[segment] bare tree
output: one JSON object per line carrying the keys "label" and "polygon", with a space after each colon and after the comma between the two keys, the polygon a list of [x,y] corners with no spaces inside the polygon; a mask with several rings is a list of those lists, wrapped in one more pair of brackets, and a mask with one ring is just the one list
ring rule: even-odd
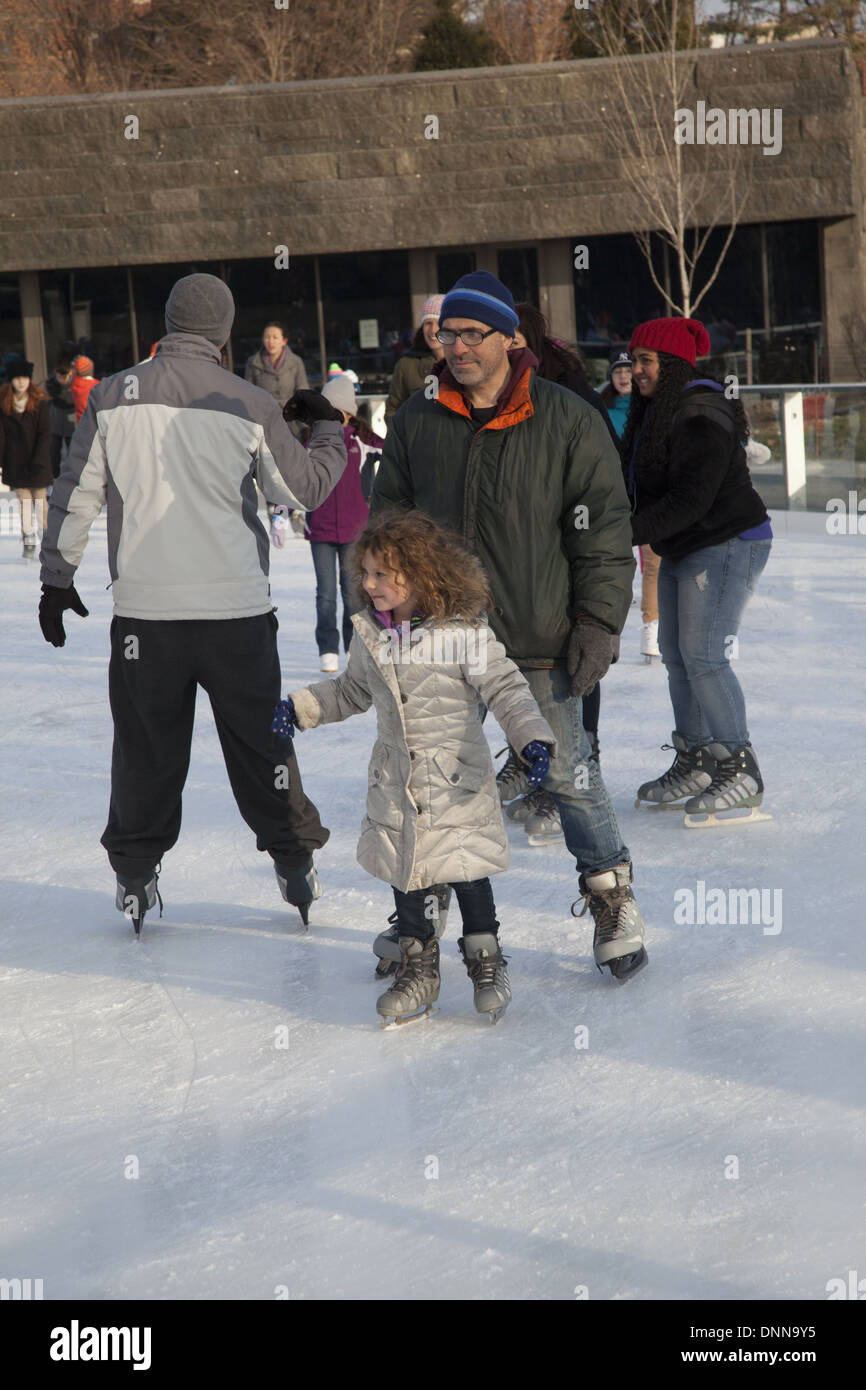
{"label": "bare tree", "polygon": [[478,11],[495,46],[497,62],[508,64],[521,64],[554,61],[570,58],[571,39],[566,21],[572,6],[564,0],[482,0],[478,7]]}
{"label": "bare tree", "polygon": [[[677,113],[689,107],[696,94],[693,83],[695,56],[688,51],[700,44],[693,6],[681,0],[599,0],[592,9],[586,31],[600,56],[618,60],[605,66],[611,87],[611,104],[602,108],[605,129],[615,142],[621,176],[627,190],[634,233],[656,288],[671,311],[692,317],[717,277],[731,243],[751,182],[751,160],[737,144],[690,146],[677,141]],[[673,256],[675,274],[670,279],[660,274],[653,253],[657,239]],[[728,227],[719,252],[698,270],[713,232],[720,226]]]}

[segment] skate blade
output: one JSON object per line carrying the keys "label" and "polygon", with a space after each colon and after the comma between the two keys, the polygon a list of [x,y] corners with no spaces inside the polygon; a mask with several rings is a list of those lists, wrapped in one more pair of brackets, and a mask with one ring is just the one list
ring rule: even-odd
{"label": "skate blade", "polygon": [[535,846],[542,846],[548,844],[556,844],[564,842],[564,833],[561,832],[556,835],[544,835],[533,833],[527,834],[527,840],[530,845]]}
{"label": "skate blade", "polygon": [[496,1025],[505,1013],[508,1006],[505,1004],[494,1010],[488,1011],[488,1015],[491,1025]]}
{"label": "skate blade", "polygon": [[683,803],[686,798],[685,796],[678,801],[662,802],[653,802],[636,798],[634,804],[636,809],[644,808],[653,811],[682,811],[683,807]]}
{"label": "skate blade", "polygon": [[612,979],[619,983],[624,983],[642,970],[648,963],[648,956],[644,947],[640,947],[638,951],[631,953],[631,960],[627,967],[624,963],[629,957],[615,957],[602,964],[596,962],[598,970],[602,973],[605,966],[609,969]]}
{"label": "skate blade", "polygon": [[661,659],[660,655],[652,655],[644,653],[643,652],[644,664],[649,665],[660,663]]}
{"label": "skate blade", "polygon": [[381,1015],[382,1021],[382,1030],[387,1031],[392,1031],[404,1025],[423,1021],[427,1018],[438,1012],[438,1008],[431,1004],[413,1015]]}
{"label": "skate blade", "polygon": [[743,826],[773,819],[771,814],[759,811],[757,807],[750,807],[747,815],[742,815],[737,808],[732,808],[728,811],[722,812],[693,812],[684,814],[684,827],[692,829],[730,827]]}

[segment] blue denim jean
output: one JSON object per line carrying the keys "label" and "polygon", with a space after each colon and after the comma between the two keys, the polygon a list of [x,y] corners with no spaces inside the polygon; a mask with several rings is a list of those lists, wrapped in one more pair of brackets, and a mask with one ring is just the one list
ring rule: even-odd
{"label": "blue denim jean", "polygon": [[339,652],[340,635],[337,626],[337,572],[343,606],[342,630],[344,650],[348,652],[354,629],[350,620],[352,615],[359,611],[350,598],[350,581],[346,563],[346,553],[350,547],[348,543],[310,542],[316,577],[316,608],[317,620],[315,636],[319,654]]}
{"label": "blue denim jean", "polygon": [[696,551],[678,561],[662,558],[659,573],[659,647],[667,671],[676,732],[681,734],[690,748],[713,741],[735,747],[749,742],[744,696],[730,662],[742,615],[769,558],[772,541],[735,539]]}
{"label": "blue denim jean", "polygon": [[543,786],[553,797],[558,807],[567,848],[577,862],[577,869],[585,874],[601,872],[630,861],[629,850],[623,845],[612,805],[597,764],[590,760],[591,745],[581,718],[581,700],[570,695],[570,677],[564,669],[535,669],[521,667],[521,671],[543,716],[550,726],[557,741],[557,752]]}

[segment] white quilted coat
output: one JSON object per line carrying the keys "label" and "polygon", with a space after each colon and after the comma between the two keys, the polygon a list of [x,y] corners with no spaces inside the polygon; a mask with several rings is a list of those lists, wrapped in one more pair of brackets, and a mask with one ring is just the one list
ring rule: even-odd
{"label": "white quilted coat", "polygon": [[509,853],[490,752],[479,716],[479,701],[484,701],[517,751],[534,739],[556,746],[552,731],[541,715],[524,678],[486,624],[427,620],[410,632],[404,624],[402,641],[396,641],[366,609],[351,618],[355,629],[346,670],[337,677],[291,693],[301,730],[344,719],[375,705],[378,731],[368,770],[367,813],[362,822],[357,859],[368,872],[404,892],[443,883],[473,881],[506,869]]}

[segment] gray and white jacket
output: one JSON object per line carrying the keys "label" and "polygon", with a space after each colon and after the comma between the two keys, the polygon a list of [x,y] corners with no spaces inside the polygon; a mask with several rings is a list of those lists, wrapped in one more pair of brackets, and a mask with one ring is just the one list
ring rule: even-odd
{"label": "gray and white jacket", "polygon": [[345,469],[347,456],[340,422],[317,422],[306,449],[294,438],[272,396],[222,368],[218,348],[198,335],[171,333],[161,339],[155,357],[94,386],[53,493],[41,556],[41,582],[68,589],[81,560],[90,528],[103,505],[107,505],[108,551],[115,615],[145,619],[234,619],[270,612],[269,535],[258,517],[257,483],[268,502],[311,511],[325,501]]}

